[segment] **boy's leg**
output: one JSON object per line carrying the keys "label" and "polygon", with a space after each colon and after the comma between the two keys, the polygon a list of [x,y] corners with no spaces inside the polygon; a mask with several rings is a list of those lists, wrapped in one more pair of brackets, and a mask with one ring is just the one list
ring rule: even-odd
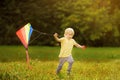
{"label": "boy's leg", "polygon": [[66,60],[66,58],[60,58],[58,67],[56,71],[57,75],[59,73],[62,68],[62,67]]}
{"label": "boy's leg", "polygon": [[69,75],[72,67],[72,65],[74,61],[72,57],[73,56],[69,56],[67,60],[69,64],[68,67],[67,72]]}

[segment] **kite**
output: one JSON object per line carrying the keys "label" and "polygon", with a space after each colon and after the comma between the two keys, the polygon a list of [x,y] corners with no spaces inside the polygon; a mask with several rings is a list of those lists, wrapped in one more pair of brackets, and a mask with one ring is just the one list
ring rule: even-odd
{"label": "kite", "polygon": [[31,68],[30,63],[30,61],[28,51],[28,47],[31,35],[32,35],[33,29],[30,23],[27,24],[21,28],[16,32],[16,34],[20,40],[21,42],[24,46],[26,50],[26,59],[28,67],[29,68]]}
{"label": "kite", "polygon": [[16,32],[16,34],[26,49],[28,48],[29,41],[32,33],[33,31],[33,29],[30,23],[27,24]]}
{"label": "kite", "polygon": [[29,69],[31,69],[29,56],[28,51],[28,46],[30,42],[30,37],[31,37],[33,31],[37,32],[38,33],[40,34],[32,40],[31,41],[33,41],[39,37],[41,35],[48,35],[52,36],[54,35],[50,34],[38,31],[38,30],[33,29],[30,23],[27,23],[26,25],[19,29],[16,33],[16,34],[20,40],[21,42],[24,46],[26,50],[26,61]]}

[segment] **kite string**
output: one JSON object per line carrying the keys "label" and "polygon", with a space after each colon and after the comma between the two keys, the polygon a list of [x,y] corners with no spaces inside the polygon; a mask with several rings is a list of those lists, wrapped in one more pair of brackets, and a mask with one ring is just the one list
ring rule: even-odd
{"label": "kite string", "polygon": [[41,34],[39,34],[39,35],[35,37],[35,38],[31,40],[29,44],[31,43],[38,38]]}
{"label": "kite string", "polygon": [[29,44],[33,42],[35,40],[41,35],[53,36],[53,34],[49,34],[47,33],[41,32],[35,29],[32,30],[39,33],[38,37],[37,35],[33,40],[31,40]]}
{"label": "kite string", "polygon": [[38,32],[40,34],[46,35],[53,36],[53,34],[49,34],[44,32],[41,32],[35,29],[33,29],[33,31]]}

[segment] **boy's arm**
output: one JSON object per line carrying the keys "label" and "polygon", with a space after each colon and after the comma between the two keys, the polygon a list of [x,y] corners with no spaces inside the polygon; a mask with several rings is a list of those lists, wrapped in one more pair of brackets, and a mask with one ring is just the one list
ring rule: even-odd
{"label": "boy's arm", "polygon": [[53,35],[56,41],[60,42],[60,39],[58,38],[58,34],[56,33]]}
{"label": "boy's arm", "polygon": [[83,45],[81,45],[77,43],[74,45],[78,48],[86,49],[85,48],[85,46]]}

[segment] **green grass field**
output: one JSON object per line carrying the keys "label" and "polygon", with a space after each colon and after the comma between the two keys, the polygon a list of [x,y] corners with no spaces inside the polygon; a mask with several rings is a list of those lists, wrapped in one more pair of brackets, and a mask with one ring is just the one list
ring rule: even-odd
{"label": "green grass field", "polygon": [[29,54],[31,59],[30,63],[32,67],[32,68],[30,71],[27,67],[26,62],[25,50],[23,46],[0,46],[0,80],[120,80],[120,48],[113,48],[109,47],[99,48],[93,48],[89,47],[85,50],[80,49],[76,48],[73,49],[73,57],[75,61],[72,68],[72,72],[71,75],[68,76],[66,73],[67,65],[69,64],[65,63],[64,65],[62,71],[61,69],[61,74],[57,75],[55,73],[59,60],[58,58],[60,47],[56,47],[38,46],[30,46],[29,49]]}

